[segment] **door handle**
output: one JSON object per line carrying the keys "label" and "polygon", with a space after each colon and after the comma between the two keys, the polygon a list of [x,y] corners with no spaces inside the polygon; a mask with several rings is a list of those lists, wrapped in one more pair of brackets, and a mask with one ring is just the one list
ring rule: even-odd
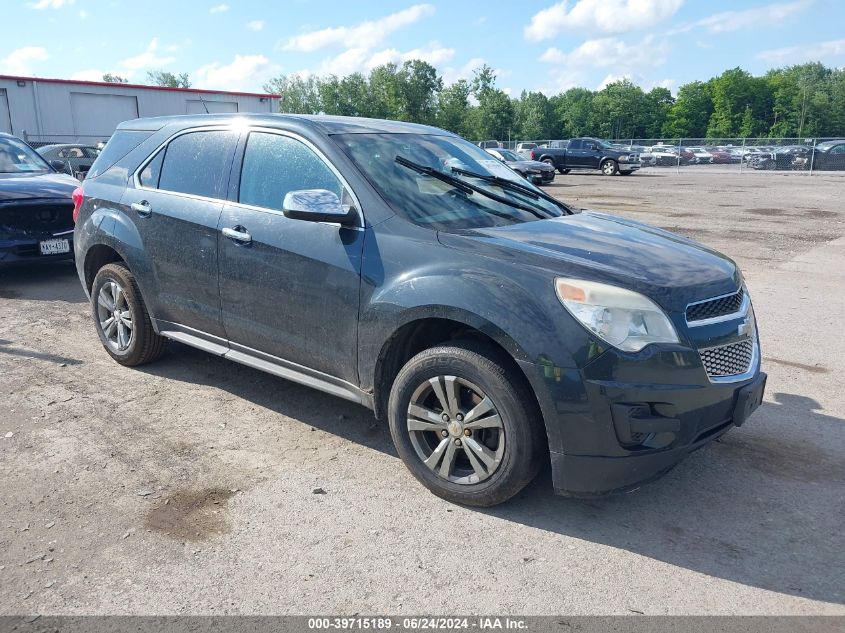
{"label": "door handle", "polygon": [[149,217],[152,212],[151,207],[148,201],[143,200],[140,202],[131,204],[131,209],[137,213],[141,217]]}
{"label": "door handle", "polygon": [[249,243],[253,240],[250,234],[243,226],[238,225],[232,228],[223,228],[221,232],[226,237],[242,243]]}

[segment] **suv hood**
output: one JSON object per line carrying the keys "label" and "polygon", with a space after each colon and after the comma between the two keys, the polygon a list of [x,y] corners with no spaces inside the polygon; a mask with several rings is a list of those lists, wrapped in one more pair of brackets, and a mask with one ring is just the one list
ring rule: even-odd
{"label": "suv hood", "polygon": [[70,198],[74,188],[81,186],[78,180],[66,175],[48,172],[31,174],[23,173],[0,173],[0,204],[11,201],[42,199]]}
{"label": "suv hood", "polygon": [[611,283],[646,294],[669,310],[682,310],[687,303],[735,291],[740,283],[740,273],[731,259],[694,241],[654,227],[607,214],[587,211],[569,216],[500,227],[472,230],[456,234],[441,233],[441,241],[446,245],[459,247],[468,240],[487,254],[498,259],[547,269],[554,274]]}

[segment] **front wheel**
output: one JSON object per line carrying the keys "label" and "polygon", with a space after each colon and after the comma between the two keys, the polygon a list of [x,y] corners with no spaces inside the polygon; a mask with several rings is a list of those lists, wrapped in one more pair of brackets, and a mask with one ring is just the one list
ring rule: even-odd
{"label": "front wheel", "polygon": [[611,176],[615,175],[619,172],[617,163],[613,160],[608,159],[603,161],[600,168],[604,176]]}
{"label": "front wheel", "polygon": [[389,404],[389,422],[392,437],[400,456],[413,475],[433,493],[449,501],[472,506],[489,507],[506,501],[523,489],[535,476],[542,462],[543,431],[539,413],[521,378],[502,355],[481,345],[467,343],[431,348],[413,357],[400,372],[392,387]]}

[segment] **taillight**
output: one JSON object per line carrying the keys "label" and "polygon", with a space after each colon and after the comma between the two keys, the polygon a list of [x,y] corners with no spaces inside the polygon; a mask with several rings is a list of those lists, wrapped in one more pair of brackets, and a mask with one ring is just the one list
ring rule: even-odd
{"label": "taillight", "polygon": [[536,155],[534,150],[532,149],[530,152],[530,156],[531,160],[536,160]]}
{"label": "taillight", "polygon": [[72,217],[75,224],[77,220],[84,200],[84,193],[82,187],[77,187],[72,194],[72,198],[74,205]]}

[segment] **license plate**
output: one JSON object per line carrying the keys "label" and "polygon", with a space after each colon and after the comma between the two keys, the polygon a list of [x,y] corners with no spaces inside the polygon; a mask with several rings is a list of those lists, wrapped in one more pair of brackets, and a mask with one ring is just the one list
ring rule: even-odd
{"label": "license plate", "polygon": [[761,372],[757,379],[752,383],[740,389],[737,399],[733,414],[733,423],[737,426],[741,426],[748,418],[762,403],[766,383],[767,375]]}
{"label": "license plate", "polygon": [[67,253],[70,251],[70,244],[68,239],[52,239],[39,242],[41,255],[53,255]]}

